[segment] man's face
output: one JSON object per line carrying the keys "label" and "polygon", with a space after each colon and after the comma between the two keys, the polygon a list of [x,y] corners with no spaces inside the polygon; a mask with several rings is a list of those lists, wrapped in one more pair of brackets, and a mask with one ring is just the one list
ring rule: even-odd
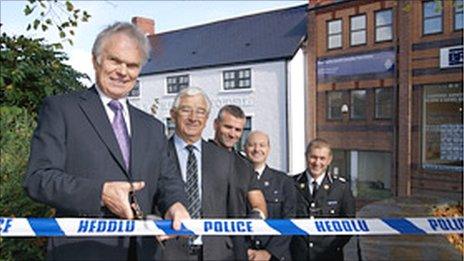
{"label": "man's face", "polygon": [[117,33],[104,40],[102,44],[102,48],[99,57],[93,57],[93,64],[95,71],[96,81],[102,92],[109,97],[113,99],[118,99],[126,96],[132,89],[135,85],[136,81],[141,69],[142,63],[142,53],[136,41],[121,33]]}
{"label": "man's face", "polygon": [[214,123],[215,133],[215,140],[222,146],[228,149],[232,149],[234,145],[238,142],[242,134],[245,123],[245,118],[239,118],[235,117],[228,112],[224,112],[223,115],[222,120],[216,119]]}
{"label": "man's face", "polygon": [[324,173],[331,162],[332,160],[332,156],[331,156],[329,148],[323,147],[319,148],[312,148],[306,158],[307,160],[307,164],[313,178],[317,178],[318,177]]}
{"label": "man's face", "polygon": [[178,108],[171,110],[171,116],[174,121],[176,125],[176,132],[182,139],[188,143],[193,143],[201,139],[202,132],[205,127],[208,118],[207,103],[202,95],[198,94],[193,96],[184,96],[180,98]]}
{"label": "man's face", "polygon": [[253,133],[248,137],[248,141],[245,147],[245,151],[247,156],[252,162],[255,165],[260,165],[265,164],[266,161],[269,154],[270,150],[269,142],[267,136],[261,133]]}

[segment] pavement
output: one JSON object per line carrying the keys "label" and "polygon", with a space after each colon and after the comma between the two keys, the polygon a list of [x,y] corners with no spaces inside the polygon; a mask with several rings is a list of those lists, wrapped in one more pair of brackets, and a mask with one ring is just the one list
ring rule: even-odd
{"label": "pavement", "polygon": [[[424,236],[406,235],[399,235],[397,236],[360,236],[359,239],[354,236],[344,248],[345,261],[352,261],[358,260],[367,261],[374,260],[372,261],[392,260],[399,261],[403,260],[408,261],[413,261],[417,260],[426,261],[445,260],[454,261],[452,260],[460,261],[464,260],[463,253],[459,252],[452,244],[447,241],[445,235],[428,235]],[[357,212],[357,217],[373,218],[386,217],[423,217],[430,216],[434,206],[457,203],[450,200],[442,198],[417,196],[409,197],[398,197],[372,203],[365,206]]]}

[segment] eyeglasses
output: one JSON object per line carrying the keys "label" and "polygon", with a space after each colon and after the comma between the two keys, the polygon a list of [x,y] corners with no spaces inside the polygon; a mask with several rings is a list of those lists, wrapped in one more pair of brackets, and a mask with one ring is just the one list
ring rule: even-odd
{"label": "eyeglasses", "polygon": [[209,113],[208,112],[206,109],[202,108],[198,108],[194,110],[192,107],[184,106],[183,106],[178,109],[179,114],[183,116],[188,116],[192,114],[193,113],[199,117],[207,117],[205,116]]}

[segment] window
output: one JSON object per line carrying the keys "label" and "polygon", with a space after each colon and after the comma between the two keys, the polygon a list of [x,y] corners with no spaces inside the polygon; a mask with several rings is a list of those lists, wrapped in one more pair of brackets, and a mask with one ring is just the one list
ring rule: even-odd
{"label": "window", "polygon": [[327,48],[330,49],[342,48],[342,20],[340,19],[336,19],[338,20],[333,20],[328,22],[327,24],[328,32]]}
{"label": "window", "polygon": [[140,97],[140,82],[141,81],[137,80],[133,89],[129,92],[128,97]]}
{"label": "window", "polygon": [[366,15],[357,15],[359,16],[354,16],[350,18],[350,45],[352,46],[361,45],[366,43]]}
{"label": "window", "polygon": [[393,101],[392,93],[392,88],[377,88],[379,89],[375,89],[375,118],[378,119],[389,119],[392,117]]}
{"label": "window", "polygon": [[175,76],[167,77],[167,93],[170,94],[177,93],[181,91],[183,89],[188,88],[189,84],[189,75],[178,75],[180,76]]}
{"label": "window", "polygon": [[464,1],[462,0],[455,0],[454,3],[454,30],[461,30],[463,29],[464,17],[464,9],[463,4],[464,6]]}
{"label": "window", "polygon": [[251,69],[242,69],[238,70],[234,70],[224,71],[223,74],[223,85],[225,90],[242,89],[252,88],[251,87]]}
{"label": "window", "polygon": [[245,124],[242,135],[240,139],[234,146],[234,148],[238,151],[243,151],[245,147],[245,142],[252,129],[252,117],[248,116],[247,115]]}
{"label": "window", "polygon": [[343,104],[343,92],[337,91],[327,92],[327,105],[328,103],[327,110],[327,118],[330,119],[342,119],[342,113],[341,108]]}
{"label": "window", "polygon": [[350,92],[351,100],[350,118],[353,119],[365,119],[366,117],[366,90],[354,90]]}
{"label": "window", "polygon": [[172,120],[171,118],[166,118],[166,133],[167,137],[171,137],[175,132],[175,124]]}
{"label": "window", "polygon": [[462,173],[463,169],[463,96],[462,83],[451,83],[447,84],[425,85],[423,89],[423,102],[422,157],[422,164],[424,168],[436,170],[443,170],[454,171]]}
{"label": "window", "polygon": [[392,32],[392,11],[390,8],[389,10],[385,10],[379,11],[375,13],[375,41],[378,42],[387,41],[392,40],[393,37]]}
{"label": "window", "polygon": [[437,2],[433,0],[434,1],[431,1],[423,2],[423,33],[424,35],[440,33],[442,32],[442,6],[441,2]]}

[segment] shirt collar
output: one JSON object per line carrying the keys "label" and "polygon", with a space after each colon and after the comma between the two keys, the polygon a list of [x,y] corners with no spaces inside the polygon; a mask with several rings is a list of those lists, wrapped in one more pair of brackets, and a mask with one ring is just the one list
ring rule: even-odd
{"label": "shirt collar", "polygon": [[[176,132],[174,135],[174,142],[176,146],[176,147],[180,148],[184,148],[189,144],[186,142],[179,136],[178,136]],[[198,141],[192,144],[191,144],[197,151],[201,152],[201,145],[202,139],[199,139]]]}
{"label": "shirt collar", "polygon": [[308,169],[306,172],[306,174],[308,178],[308,183],[311,184],[315,180],[318,186],[320,186],[322,183],[325,177],[326,173],[324,173],[321,175],[316,179],[314,179],[310,174]]}
{"label": "shirt collar", "polygon": [[[103,92],[98,85],[99,84],[95,84],[96,88],[97,91],[100,97],[100,98],[105,106],[107,106],[113,99],[109,97],[105,94]],[[116,99],[122,104],[124,112],[128,112],[127,97],[122,97],[124,98]]]}
{"label": "shirt collar", "polygon": [[256,174],[257,172],[258,178],[259,179],[260,179],[266,167],[266,165],[263,165],[263,166],[257,169],[255,169]]}

